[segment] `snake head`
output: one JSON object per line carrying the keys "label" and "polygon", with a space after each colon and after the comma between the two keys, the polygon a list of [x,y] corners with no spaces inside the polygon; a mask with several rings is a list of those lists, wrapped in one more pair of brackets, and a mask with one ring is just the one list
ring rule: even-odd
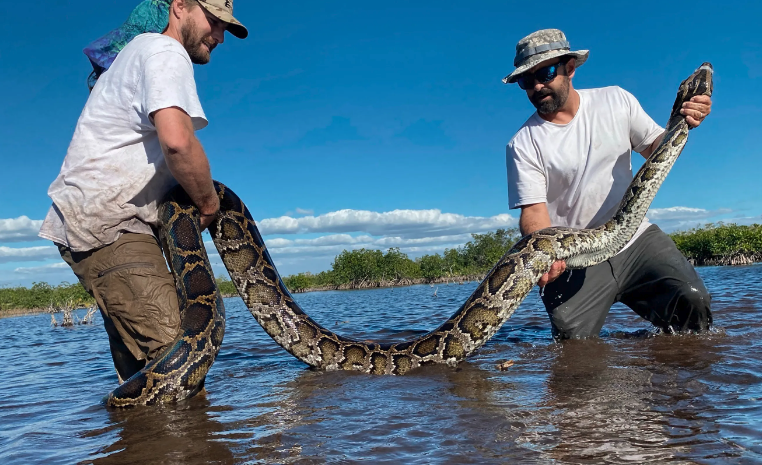
{"label": "snake head", "polygon": [[679,117],[682,118],[680,111],[684,102],[689,101],[693,96],[704,95],[711,96],[713,91],[713,68],[710,63],[705,62],[699,67],[693,73],[680,84],[670,117],[670,119]]}

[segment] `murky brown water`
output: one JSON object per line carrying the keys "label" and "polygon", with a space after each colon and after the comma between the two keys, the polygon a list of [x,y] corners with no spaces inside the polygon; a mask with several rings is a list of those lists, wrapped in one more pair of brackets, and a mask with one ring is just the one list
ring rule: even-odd
{"label": "murky brown water", "polygon": [[[0,463],[87,463],[110,464],[149,463],[357,463],[599,463],[603,462],[762,463],[762,265],[735,268],[703,268],[699,270],[712,294],[717,329],[702,336],[652,336],[646,323],[625,307],[612,309],[601,339],[553,344],[546,315],[535,291],[490,343],[457,369],[430,366],[403,377],[383,377],[341,372],[314,372],[282,350],[261,330],[239,299],[227,299],[228,329],[221,353],[207,378],[207,394],[178,405],[110,412],[99,404],[101,397],[116,385],[103,325],[51,329],[48,314],[0,319]],[[456,310],[476,284],[439,286],[437,299],[429,286],[361,291],[299,294],[298,300],[317,321],[343,334],[364,339],[400,340],[432,329]],[[496,364],[510,358],[516,362],[508,371],[498,371]]]}

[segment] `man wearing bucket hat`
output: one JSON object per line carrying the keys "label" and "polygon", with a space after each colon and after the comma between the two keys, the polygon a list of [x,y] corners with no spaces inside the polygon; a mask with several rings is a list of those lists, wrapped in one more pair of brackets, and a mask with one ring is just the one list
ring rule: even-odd
{"label": "man wearing bucket hat", "polygon": [[[503,83],[517,83],[537,110],[523,125],[508,144],[506,152],[510,208],[521,208],[520,227],[522,234],[528,234],[546,227],[594,228],[606,222],[613,216],[632,178],[631,153],[635,150],[647,158],[660,143],[664,131],[644,111],[633,95],[618,87],[577,90],[571,85],[576,70],[588,60],[589,50],[572,51],[563,31],[545,28],[518,41],[514,62],[515,70],[503,79]],[[665,233],[645,219],[630,242],[616,256],[605,262],[582,270],[566,271],[564,261],[556,262],[538,284],[543,287],[542,300],[550,317],[555,340],[598,336],[610,307],[616,302],[622,302],[664,331],[705,330],[711,325],[710,296],[699,276]],[[682,111],[691,127],[697,127],[711,111],[710,97],[700,96],[684,104]]]}
{"label": "man wearing bucket hat", "polygon": [[95,42],[85,50],[94,66],[96,80],[78,121],[61,170],[47,192],[54,202],[41,228],[39,236],[53,241],[84,287],[95,299],[101,311],[119,381],[128,379],[172,342],[179,331],[179,310],[174,281],[166,265],[155,231],[158,221],[158,205],[169,189],[180,183],[200,211],[202,227],[209,226],[219,209],[219,202],[212,183],[209,162],[193,131],[206,127],[207,121],[197,95],[192,64],[207,64],[215,47],[223,43],[226,30],[238,38],[247,37],[247,30],[232,14],[232,0],[145,0],[133,12],[125,25]]}

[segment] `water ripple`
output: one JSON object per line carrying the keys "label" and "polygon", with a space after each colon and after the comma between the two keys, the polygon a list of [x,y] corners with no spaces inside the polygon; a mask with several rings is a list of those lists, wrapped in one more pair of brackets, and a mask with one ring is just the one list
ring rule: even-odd
{"label": "water ripple", "polygon": [[[553,344],[546,313],[535,291],[485,348],[457,367],[428,366],[402,378],[311,370],[277,346],[256,324],[239,299],[227,299],[228,328],[222,350],[206,381],[208,392],[182,404],[120,411],[105,410],[98,402],[116,383],[102,321],[93,326],[50,328],[47,314],[0,319],[0,354],[4,362],[0,386],[0,462],[5,463],[247,463],[397,462],[406,463],[638,463],[649,462],[752,463],[762,461],[762,325],[759,320],[762,267],[703,268],[699,271],[712,294],[716,329],[700,336],[663,336],[625,307],[617,304],[609,315],[600,339]],[[345,336],[391,342],[414,337],[434,328],[455,311],[476,285],[439,285],[436,299],[430,286],[300,294],[297,299],[316,321]],[[515,362],[506,372],[495,367],[507,359]]]}

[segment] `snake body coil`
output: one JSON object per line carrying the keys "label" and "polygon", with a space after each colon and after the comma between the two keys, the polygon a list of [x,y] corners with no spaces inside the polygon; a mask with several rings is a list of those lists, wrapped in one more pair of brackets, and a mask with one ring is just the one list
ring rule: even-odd
{"label": "snake body coil", "polygon": [[[479,348],[499,330],[554,261],[565,260],[570,269],[589,267],[614,256],[634,235],[659,187],[687,142],[688,126],[680,112],[681,104],[696,95],[712,95],[712,66],[706,62],[681,83],[662,142],[634,177],[614,218],[596,229],[546,228],[524,237],[501,259],[456,313],[435,330],[413,340],[394,344],[365,343],[345,338],[326,329],[310,318],[295,301],[281,280],[254,221],[243,202],[223,184],[215,183],[221,203],[221,213],[209,229],[219,253],[247,307],[266,332],[280,345],[295,357],[316,368],[330,370],[352,370],[376,374],[403,374],[422,365],[432,363],[456,364]],[[176,281],[181,304],[182,332],[168,350],[108,396],[107,403],[116,407],[183,399],[198,390],[219,349],[225,326],[224,309],[200,237],[197,211],[181,190],[176,190],[162,206],[161,216],[164,226],[162,234]]]}

